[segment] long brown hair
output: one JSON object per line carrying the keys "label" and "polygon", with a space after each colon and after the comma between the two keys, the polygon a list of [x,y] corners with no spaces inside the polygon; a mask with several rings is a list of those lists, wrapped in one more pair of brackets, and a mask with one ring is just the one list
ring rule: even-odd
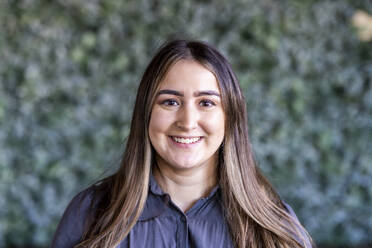
{"label": "long brown hair", "polygon": [[97,192],[104,190],[105,200],[97,204],[94,217],[88,224],[82,241],[77,247],[115,247],[125,238],[136,223],[144,207],[147,197],[151,167],[154,161],[154,151],[149,140],[148,127],[155,96],[161,81],[171,66],[180,59],[194,60],[207,68],[216,76],[221,92],[222,105],[226,115],[225,134],[224,141],[220,148],[218,183],[221,189],[224,214],[229,226],[231,235],[236,247],[242,248],[249,247],[302,247],[309,248],[311,239],[307,232],[296,219],[289,215],[278,195],[259,170],[253,156],[248,134],[246,103],[237,79],[233,72],[229,63],[216,49],[203,42],[182,40],[175,40],[165,44],[154,57],[145,71],[139,86],[131,124],[131,128],[126,147],[119,170],[112,176],[103,180],[96,186]]}

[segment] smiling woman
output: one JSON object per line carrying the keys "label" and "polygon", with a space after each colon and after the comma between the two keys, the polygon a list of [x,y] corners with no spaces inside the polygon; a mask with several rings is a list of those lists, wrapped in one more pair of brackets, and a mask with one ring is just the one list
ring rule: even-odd
{"label": "smiling woman", "polygon": [[260,172],[252,155],[248,134],[245,101],[238,82],[228,62],[216,49],[205,43],[195,41],[177,40],[165,44],[154,57],[145,71],[139,87],[127,145],[119,170],[113,175],[100,181],[79,194],[73,199],[64,214],[53,239],[52,247],[246,247],[303,247],[308,248],[313,246],[310,236],[302,226],[289,206],[285,204]]}
{"label": "smiling woman", "polygon": [[218,161],[218,150],[223,141],[225,117],[220,98],[220,92],[216,78],[213,73],[199,63],[192,60],[180,60],[171,67],[160,84],[156,99],[152,111],[149,127],[149,135],[151,143],[156,152],[155,159],[154,175],[162,188],[169,193],[174,203],[184,211],[188,210],[196,201],[207,194],[216,184],[216,173]]}

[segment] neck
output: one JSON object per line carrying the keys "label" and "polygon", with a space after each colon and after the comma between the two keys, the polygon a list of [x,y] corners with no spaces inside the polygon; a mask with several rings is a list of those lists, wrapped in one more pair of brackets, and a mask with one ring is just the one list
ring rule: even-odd
{"label": "neck", "polygon": [[162,161],[158,161],[153,169],[153,175],[159,185],[163,191],[169,194],[173,202],[184,212],[188,211],[193,206],[195,202],[201,198],[208,196],[211,191],[217,184],[217,163],[209,166],[201,166],[196,168],[177,170],[165,165]]}

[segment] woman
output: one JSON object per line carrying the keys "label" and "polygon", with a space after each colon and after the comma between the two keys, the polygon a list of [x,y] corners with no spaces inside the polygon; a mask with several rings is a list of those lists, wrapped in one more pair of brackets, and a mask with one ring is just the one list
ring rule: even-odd
{"label": "woman", "polygon": [[253,157],[248,135],[245,101],[237,79],[226,59],[217,51],[206,43],[194,41],[178,40],[165,44],[154,57],[145,71],[138,90],[131,126],[130,134],[120,168],[115,174],[103,180],[76,196],[69,205],[58,227],[51,247],[268,247],[312,247],[311,238],[298,221],[290,207],[284,203],[258,169]]}

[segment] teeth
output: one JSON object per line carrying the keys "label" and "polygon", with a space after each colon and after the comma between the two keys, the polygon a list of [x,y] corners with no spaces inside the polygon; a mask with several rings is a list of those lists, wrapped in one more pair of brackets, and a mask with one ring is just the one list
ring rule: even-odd
{"label": "teeth", "polygon": [[184,138],[172,137],[173,139],[174,140],[179,143],[188,144],[198,142],[196,141],[200,140],[200,137],[192,138]]}

